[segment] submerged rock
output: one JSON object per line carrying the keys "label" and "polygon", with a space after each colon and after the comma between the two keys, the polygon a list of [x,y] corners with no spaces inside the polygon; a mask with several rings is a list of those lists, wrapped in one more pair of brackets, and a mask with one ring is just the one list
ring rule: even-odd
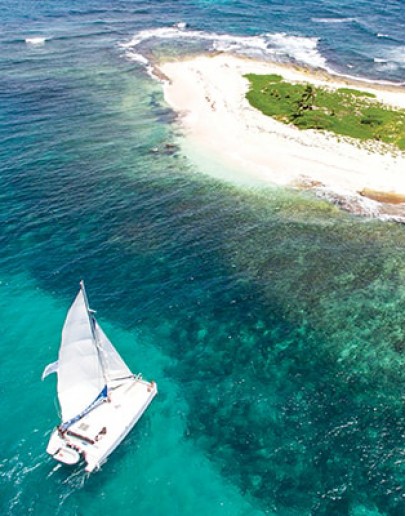
{"label": "submerged rock", "polygon": [[[322,186],[313,189],[317,197],[331,202],[342,209],[356,215],[365,216],[382,220],[401,223],[405,223],[404,203],[396,203],[391,204],[387,202],[380,202],[370,196],[363,195],[360,193],[354,193],[343,190],[333,190],[327,187]],[[389,197],[385,196],[385,200]]]}
{"label": "submerged rock", "polygon": [[166,143],[161,147],[156,146],[150,149],[150,152],[156,154],[170,155],[174,155],[179,149],[179,148],[176,144],[170,143]]}
{"label": "submerged rock", "polygon": [[396,205],[405,203],[405,196],[402,194],[394,192],[386,192],[380,191],[364,188],[363,190],[358,192],[361,196],[386,204],[392,204]]}

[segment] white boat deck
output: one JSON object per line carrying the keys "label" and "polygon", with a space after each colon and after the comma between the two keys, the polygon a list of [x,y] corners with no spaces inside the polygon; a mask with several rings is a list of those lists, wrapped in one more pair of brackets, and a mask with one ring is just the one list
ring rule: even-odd
{"label": "white boat deck", "polygon": [[[142,415],[154,397],[157,393],[157,388],[155,382],[148,382],[139,378],[135,378],[126,381],[110,392],[109,400],[101,404],[77,422],[71,425],[65,433],[63,439],[66,444],[83,455],[87,465],[85,469],[90,472],[99,467],[130,431]],[[51,453],[54,457],[58,459],[56,455]]]}

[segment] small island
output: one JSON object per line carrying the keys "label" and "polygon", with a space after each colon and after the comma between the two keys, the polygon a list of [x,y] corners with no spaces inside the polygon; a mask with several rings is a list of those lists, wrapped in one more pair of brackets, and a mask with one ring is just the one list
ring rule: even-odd
{"label": "small island", "polygon": [[404,94],[402,88],[389,85],[367,83],[288,65],[266,62],[219,53],[214,55],[202,55],[180,60],[162,63],[158,67],[160,78],[166,77],[164,84],[164,94],[167,101],[179,115],[182,130],[179,145],[199,170],[220,177],[228,169],[226,179],[242,184],[258,185],[269,184],[314,190],[315,194],[355,213],[377,216],[391,220],[403,220],[404,192]]}
{"label": "small island", "polygon": [[404,114],[404,109],[392,107],[376,101],[376,95],[370,92],[344,87],[333,89],[329,89],[325,87],[316,87],[309,83],[291,83],[283,80],[282,75],[261,75],[247,74],[246,78],[250,81],[250,87],[246,97],[252,106],[258,109],[264,114],[286,124],[292,124],[300,129],[316,129],[370,143],[372,148],[378,142],[392,146],[398,150],[405,151]]}

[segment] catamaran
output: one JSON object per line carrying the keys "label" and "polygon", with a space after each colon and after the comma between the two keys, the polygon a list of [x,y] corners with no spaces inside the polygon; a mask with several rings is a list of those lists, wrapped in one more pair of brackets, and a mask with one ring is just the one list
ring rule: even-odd
{"label": "catamaran", "polygon": [[44,369],[42,379],[55,371],[57,375],[57,389],[62,421],[52,433],[46,451],[57,461],[70,465],[76,464],[83,458],[86,464],[85,471],[91,472],[99,468],[135,425],[157,393],[157,383],[143,380],[141,375],[134,375],[123,360],[105,334],[96,320],[94,311],[90,309],[83,281],[81,281],[79,292],[68,313],[63,327],[61,344],[57,361],[50,364]]}

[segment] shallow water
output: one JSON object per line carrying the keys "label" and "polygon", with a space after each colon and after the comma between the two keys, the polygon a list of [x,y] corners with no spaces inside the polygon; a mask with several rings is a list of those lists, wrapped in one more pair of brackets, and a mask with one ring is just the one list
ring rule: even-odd
{"label": "shallow water", "polygon": [[[220,21],[229,22],[238,36],[248,35],[245,13],[257,4],[189,2],[175,8],[172,2],[134,6],[124,3],[112,10],[88,2],[77,9],[43,2],[27,21],[25,2],[4,11],[8,31],[3,38],[0,108],[1,176],[0,318],[3,337],[1,427],[0,512],[7,514],[87,514],[144,511],[154,515],[225,514],[229,515],[290,514],[397,515],[403,512],[403,325],[404,239],[402,226],[352,217],[306,195],[277,189],[250,188],[198,174],[177,149],[167,145],[177,140],[173,113],[165,106],[160,85],[149,77],[143,65],[130,60],[120,45],[141,29],[163,27],[165,14],[192,24],[200,31],[219,31]],[[100,472],[88,478],[80,468],[63,469],[46,456],[45,447],[52,427],[58,422],[54,378],[39,382],[44,365],[56,359],[62,323],[82,277],[101,324],[133,370],[157,381],[160,393],[141,421]],[[25,44],[25,36],[49,36],[43,44]],[[180,52],[176,42],[165,52]]]}

